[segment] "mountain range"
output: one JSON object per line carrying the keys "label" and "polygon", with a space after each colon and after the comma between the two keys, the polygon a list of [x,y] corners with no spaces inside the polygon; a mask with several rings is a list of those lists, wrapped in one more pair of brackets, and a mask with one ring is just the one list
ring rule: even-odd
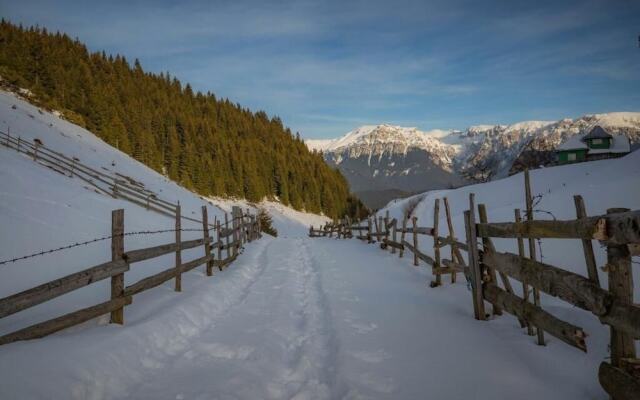
{"label": "mountain range", "polygon": [[482,125],[472,126],[464,130],[440,130],[422,131],[418,129],[384,124],[362,126],[338,138],[329,140],[305,140],[311,150],[322,151],[326,163],[339,169],[348,180],[352,190],[370,207],[375,209],[381,207],[391,199],[429,190],[456,187],[467,184],[501,178],[526,168],[536,168],[556,164],[554,149],[570,137],[590,130],[593,126],[600,125],[613,134],[623,134],[629,137],[633,151],[640,146],[640,112],[615,112],[602,114],[592,114],[573,119],[568,118],[557,121],[524,121],[509,125]]}

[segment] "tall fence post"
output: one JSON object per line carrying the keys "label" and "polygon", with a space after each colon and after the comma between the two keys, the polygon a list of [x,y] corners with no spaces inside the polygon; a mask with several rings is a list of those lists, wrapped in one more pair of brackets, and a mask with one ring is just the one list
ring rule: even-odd
{"label": "tall fence post", "polygon": [[472,192],[469,196],[469,205],[470,209],[464,212],[465,223],[469,260],[469,265],[471,280],[472,295],[474,310],[474,315],[477,320],[486,320],[484,304],[484,297],[482,291],[482,271],[480,267],[478,250],[477,249],[477,240],[475,220],[475,197]]}
{"label": "tall fence post", "polygon": [[[527,168],[524,172],[525,182],[525,191],[526,201],[527,221],[533,221],[533,202],[529,171]],[[529,250],[529,255],[531,260],[536,261],[535,238],[528,238]],[[537,338],[537,345],[545,345],[544,331],[538,327],[536,328]],[[535,306],[541,307],[539,289],[533,287],[533,297]]]}
{"label": "tall fence post", "polygon": [[[407,228],[407,224],[408,214],[404,212],[403,218],[401,235],[400,242],[402,245],[404,242]],[[399,253],[399,258],[402,258],[404,254],[404,245],[400,248]]]}
{"label": "tall fence post", "polygon": [[385,239],[388,240],[389,238],[389,210],[386,210],[384,220],[384,231]]}
{"label": "tall fence post", "polygon": [[[525,257],[524,242],[523,238],[518,234],[517,241],[518,251],[518,255],[523,258]],[[529,286],[526,280],[523,280],[522,282],[523,300],[528,303],[529,301],[529,295],[530,293]],[[521,223],[522,221],[520,209],[514,209],[515,217],[515,223]],[[527,333],[530,336],[534,336],[534,332],[533,327],[530,321],[526,321]]]}
{"label": "tall fence post", "polygon": [[368,242],[369,244],[373,242],[372,237],[372,227],[371,216],[368,216],[367,219],[367,236]]}
{"label": "tall fence post", "polygon": [[180,247],[181,239],[181,207],[178,203],[175,210],[176,217],[175,218],[175,239],[177,248],[175,254],[175,267],[176,271],[175,284],[174,290],[177,292],[182,292],[181,277],[182,270],[181,253],[181,245]]}
{"label": "tall fence post", "polygon": [[[205,256],[209,257],[211,254],[211,248],[209,232],[208,215],[208,211],[206,205],[202,205],[202,217],[204,240],[204,244]],[[206,276],[213,276],[213,264],[212,260],[208,260],[206,264]]]}
{"label": "tall fence post", "polygon": [[418,246],[417,225],[417,217],[413,215],[412,220],[413,228],[412,226],[413,233],[413,237],[414,257],[414,266],[418,266],[419,265],[418,256]]}
{"label": "tall fence post", "polygon": [[[608,272],[609,290],[618,303],[632,305],[633,303],[633,281],[631,265],[631,256],[627,244],[617,245],[607,244],[607,263],[606,268]],[[636,357],[634,337],[611,327],[611,364],[615,367],[621,367],[621,360],[628,358],[632,359]],[[607,214],[614,214],[629,211],[627,208],[611,208],[607,210]]]}
{"label": "tall fence post", "polygon": [[224,218],[225,222],[224,224],[225,234],[225,244],[227,256],[228,259],[230,256],[230,248],[229,246],[230,242],[229,235],[229,231],[230,227],[229,226],[228,214],[225,210],[225,214]]}
{"label": "tall fence post", "polygon": [[[220,219],[219,221],[218,219],[216,228],[217,232],[217,258],[220,262],[219,266],[219,270],[222,271],[222,263],[221,265],[222,257],[222,249],[223,243],[221,235],[221,226]],[[226,213],[225,215],[225,220],[226,218]]]}
{"label": "tall fence post", "polygon": [[[432,271],[438,271],[441,266],[440,252],[439,233],[439,203],[440,199],[435,199],[434,204],[434,212],[433,219],[434,217],[433,228],[433,237],[434,263],[432,267]],[[435,273],[436,278],[435,283],[432,283],[431,287],[441,286],[442,282],[440,271]]]}
{"label": "tall fence post", "polygon": [[[600,287],[600,284],[594,252],[592,245],[591,239],[581,239],[586,264],[587,268],[588,277]],[[582,219],[587,218],[586,210],[583,198],[579,195],[574,195],[574,202],[576,210],[576,215],[578,219]]]}
{"label": "tall fence post", "polygon": [[[116,261],[123,258],[124,250],[124,209],[112,210],[112,232],[111,245],[112,261]],[[111,277],[111,301],[124,295],[124,273],[120,273]],[[110,318],[110,323],[120,324],[124,324],[124,308],[120,308],[115,310],[111,311]]]}
{"label": "tall fence post", "polygon": [[[448,230],[449,234],[448,236],[451,241],[450,247],[451,253],[451,260],[459,264],[463,264],[463,260],[458,258],[458,251],[456,243],[455,244],[456,239],[452,221],[449,203],[447,197],[444,197],[443,201],[444,203]],[[451,269],[451,283],[456,283],[457,279],[457,272],[453,269]]]}
{"label": "tall fence post", "polygon": [[[392,229],[392,240],[397,243],[397,219],[394,218],[392,221],[393,222]],[[397,248],[393,247],[391,249],[391,254],[395,254],[396,253],[396,249]]]}

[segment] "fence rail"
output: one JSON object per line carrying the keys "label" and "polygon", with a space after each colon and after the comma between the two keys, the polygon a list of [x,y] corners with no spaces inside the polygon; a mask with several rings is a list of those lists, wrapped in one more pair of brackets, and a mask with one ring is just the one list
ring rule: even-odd
{"label": "fence rail", "polygon": [[[449,234],[445,236],[439,236],[439,198],[434,201],[434,219],[432,227],[419,227],[415,216],[404,215],[401,229],[397,225],[397,219],[389,220],[389,214],[367,218],[366,226],[352,225],[341,219],[318,229],[310,228],[309,237],[331,237],[335,231],[338,238],[348,238],[351,231],[361,232],[356,238],[371,243],[379,242],[381,248],[399,252],[399,258],[407,250],[413,253],[415,266],[420,260],[431,266],[434,277],[431,287],[442,286],[441,275],[450,274],[454,283],[458,272],[464,273],[471,291],[475,319],[487,320],[486,304],[491,305],[491,313],[497,316],[505,312],[514,315],[530,336],[536,336],[538,345],[544,345],[546,333],[581,351],[587,352],[586,332],[580,327],[558,318],[542,308],[539,297],[542,292],[590,312],[611,329],[611,363],[603,362],[600,367],[598,377],[603,388],[615,400],[640,399],[640,361],[636,357],[635,340],[640,339],[640,306],[633,304],[633,286],[631,257],[640,255],[640,211],[616,208],[607,210],[607,214],[587,217],[582,196],[574,196],[576,220],[533,220],[533,201],[529,172],[524,171],[526,212],[524,221],[518,208],[514,212],[515,222],[488,222],[486,207],[482,204],[476,206],[474,194],[469,195],[469,209],[464,212],[466,239],[463,243],[455,237],[448,200],[443,199]],[[587,272],[584,276],[537,260],[535,241],[542,238],[581,240]],[[609,288],[601,288],[591,240],[598,240],[607,249],[607,263],[604,269],[609,275]],[[518,254],[496,250],[491,238],[511,238],[517,241]],[[433,239],[433,256],[425,254],[418,246],[418,235],[430,235]],[[519,281],[522,286],[522,296],[516,294],[512,286],[512,280]],[[449,248],[450,258],[441,258],[441,253]],[[525,241],[528,245],[529,255],[525,253]]]}
{"label": "fence rail", "polygon": [[[212,267],[217,267],[221,271],[236,259],[243,244],[261,238],[261,232],[259,220],[248,213],[244,214],[238,206],[232,209],[231,228],[222,228],[219,220],[215,226],[217,240],[213,244],[213,238],[209,234],[209,226],[206,206],[202,206],[203,239],[180,241],[180,224],[181,216],[179,210],[174,216],[176,220],[176,242],[124,252],[124,210],[113,210],[112,215],[112,233],[111,238],[112,260],[108,261],[0,299],[0,318],[6,317],[94,283],[111,277],[111,298],[100,304],[84,308],[50,320],[38,323],[0,337],[0,345],[22,340],[39,338],[84,322],[107,313],[111,314],[111,323],[124,324],[124,307],[132,303],[133,296],[157,286],[172,279],[176,280],[175,291],[182,291],[180,275],[206,263],[207,276],[212,276]],[[175,264],[160,272],[142,279],[128,286],[124,287],[124,274],[131,269],[131,264],[159,257],[171,253],[177,254]],[[181,262],[181,251],[203,246],[205,255],[187,262]],[[231,236],[234,239],[223,246],[222,238]],[[226,258],[222,258],[221,249],[227,250]],[[218,258],[211,252],[218,248]]]}

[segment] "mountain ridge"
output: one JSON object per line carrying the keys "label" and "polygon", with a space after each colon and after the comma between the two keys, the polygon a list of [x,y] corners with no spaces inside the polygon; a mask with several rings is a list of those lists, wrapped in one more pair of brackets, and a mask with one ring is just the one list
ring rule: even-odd
{"label": "mountain ridge", "polygon": [[304,141],[311,150],[321,151],[328,164],[339,169],[345,175],[354,193],[366,192],[368,198],[372,198],[372,192],[379,191],[381,196],[396,191],[411,193],[433,189],[455,187],[469,183],[505,177],[524,168],[534,168],[555,163],[554,149],[570,137],[587,131],[596,125],[600,125],[615,133],[623,134],[629,137],[633,148],[640,146],[640,112],[612,112],[610,113],[588,114],[575,118],[566,118],[555,121],[534,120],[522,121],[511,124],[473,125],[462,131],[436,129],[423,132],[417,128],[385,124],[361,126],[338,138]]}

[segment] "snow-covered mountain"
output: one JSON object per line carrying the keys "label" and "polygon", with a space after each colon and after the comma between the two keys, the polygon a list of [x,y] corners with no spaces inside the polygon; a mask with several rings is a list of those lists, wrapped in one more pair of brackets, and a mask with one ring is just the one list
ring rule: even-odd
{"label": "snow-covered mountain", "polygon": [[308,148],[323,151],[328,163],[338,167],[349,181],[354,192],[364,194],[364,200],[370,206],[376,208],[388,200],[386,193],[404,192],[412,193],[433,189],[459,186],[465,183],[503,177],[527,167],[531,168],[555,164],[554,149],[571,136],[584,132],[596,125],[601,125],[613,133],[621,133],[629,136],[633,148],[640,146],[640,113],[628,112],[586,115],[575,119],[563,119],[559,121],[526,121],[508,125],[484,125],[472,126],[463,131],[447,131],[443,130],[421,131],[417,129],[383,124],[360,127],[339,138],[328,140],[307,140]]}

